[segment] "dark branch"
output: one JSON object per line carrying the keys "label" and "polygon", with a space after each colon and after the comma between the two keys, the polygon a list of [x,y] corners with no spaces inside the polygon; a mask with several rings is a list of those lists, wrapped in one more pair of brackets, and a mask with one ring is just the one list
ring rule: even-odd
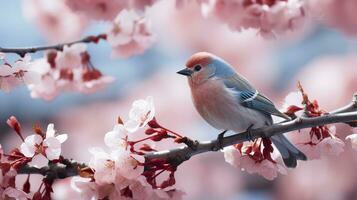
{"label": "dark branch", "polygon": [[23,57],[28,53],[34,53],[40,51],[51,50],[55,50],[62,51],[65,45],[66,46],[70,46],[74,44],[81,43],[98,43],[101,39],[105,40],[107,36],[105,35],[107,34],[100,34],[98,35],[92,36],[88,36],[82,39],[76,41],[65,43],[55,45],[43,46],[34,47],[22,48],[4,48],[0,47],[0,52],[5,53],[13,53],[17,54],[22,57]]}
{"label": "dark branch", "polygon": [[[350,123],[357,120],[357,94],[355,94],[353,98],[352,103],[342,108],[325,115],[319,117],[309,118],[305,118],[305,117],[277,124],[267,127],[256,129],[251,129],[249,132],[247,131],[229,136],[224,137],[220,144],[222,148],[247,141],[251,139],[256,139],[262,137],[270,137],[274,135],[281,134],[297,130],[335,123]],[[215,140],[208,141],[198,142],[195,148],[185,146],[174,149],[163,151],[156,152],[147,154],[146,157],[148,159],[167,159],[171,163],[181,163],[189,159],[193,156],[199,154],[212,151],[217,151],[217,145],[219,141]]]}
{"label": "dark branch", "polygon": [[47,180],[51,182],[56,179],[61,179],[69,177],[78,175],[78,170],[82,168],[86,167],[86,165],[70,160],[66,159],[62,159],[64,160],[61,160],[61,164],[55,163],[50,163],[49,166],[44,167],[39,169],[34,167],[29,166],[27,165],[19,169],[18,174],[39,174],[45,176]]}
{"label": "dark branch", "polygon": [[[309,118],[304,117],[284,122],[267,127],[256,129],[252,129],[248,132],[244,132],[224,137],[220,143],[220,147],[224,147],[263,137],[270,137],[274,135],[281,134],[301,129],[336,123],[348,123],[357,121],[357,92],[353,98],[352,103],[346,106],[319,117]],[[218,151],[218,140],[212,140],[210,141],[196,142],[194,148],[186,146],[183,146],[178,148],[145,154],[146,160],[157,159],[165,159],[175,166],[179,165],[183,162],[198,154],[213,151]],[[66,159],[62,161],[63,166],[55,164],[51,164],[47,167],[39,169],[33,167],[25,166],[19,170],[19,174],[40,174],[51,180],[78,175],[78,169],[86,167],[86,165],[71,161]]]}

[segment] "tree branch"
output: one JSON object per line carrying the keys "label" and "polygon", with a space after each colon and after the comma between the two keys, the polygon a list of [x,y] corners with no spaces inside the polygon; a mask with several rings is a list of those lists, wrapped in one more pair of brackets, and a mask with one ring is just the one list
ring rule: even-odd
{"label": "tree branch", "polygon": [[[220,144],[222,148],[225,147],[236,144],[255,139],[262,137],[270,137],[274,135],[281,134],[297,130],[335,123],[343,123],[354,124],[357,119],[357,93],[355,93],[351,103],[347,105],[328,114],[319,117],[309,118],[304,117],[289,121],[277,124],[273,124],[272,126],[256,129],[251,129],[251,130],[229,136],[224,137]],[[173,164],[178,165],[195,155],[207,152],[220,150],[217,147],[218,141],[216,140],[197,142],[197,144],[194,148],[186,146],[181,147],[174,149],[162,151],[151,153],[145,155],[146,159],[166,159]]]}
{"label": "tree branch", "polygon": [[37,168],[26,165],[19,169],[18,174],[39,174],[45,176],[48,181],[51,182],[55,180],[56,179],[61,179],[69,177],[78,175],[78,170],[87,166],[84,164],[73,161],[74,160],[63,159],[62,161],[61,159],[61,164],[55,163],[50,163],[49,166],[44,167],[39,169],[40,168]]}
{"label": "tree branch", "polygon": [[[349,123],[357,120],[357,92],[353,98],[352,102],[346,106],[322,116],[310,118],[305,117],[297,118],[293,120],[280,123],[267,127],[247,131],[224,137],[220,143],[221,147],[224,147],[263,137],[270,137],[274,135],[281,134],[297,130],[335,123]],[[172,165],[176,166],[196,155],[207,152],[215,151],[219,150],[217,140],[213,140],[209,141],[196,142],[194,146],[183,146],[178,148],[151,153],[146,154],[145,157],[147,160],[158,159],[165,159]],[[18,174],[40,174],[51,180],[78,175],[78,169],[86,167],[87,165],[64,159],[61,163],[65,166],[61,166],[56,164],[50,164],[50,166],[39,169],[33,167],[25,166],[19,170]]]}
{"label": "tree branch", "polygon": [[55,50],[62,51],[65,45],[66,46],[70,46],[74,44],[81,43],[98,43],[101,39],[105,40],[107,36],[105,35],[107,34],[100,34],[98,35],[88,36],[82,39],[76,41],[65,43],[58,44],[54,45],[44,46],[33,47],[23,48],[4,48],[0,47],[0,52],[5,53],[13,53],[17,54],[22,57],[24,57],[26,53],[34,53],[40,51],[51,50]]}

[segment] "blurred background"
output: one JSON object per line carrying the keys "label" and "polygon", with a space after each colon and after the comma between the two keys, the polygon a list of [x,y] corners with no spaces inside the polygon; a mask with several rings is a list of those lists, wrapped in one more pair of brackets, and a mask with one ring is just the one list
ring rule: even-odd
{"label": "blurred background", "polygon": [[[291,33],[269,40],[262,39],[254,30],[245,30],[241,32],[232,32],[223,24],[213,19],[202,18],[199,7],[193,2],[177,10],[173,1],[161,1],[148,10],[148,15],[151,20],[156,39],[155,45],[143,54],[126,59],[110,59],[110,46],[104,42],[88,46],[94,65],[104,73],[116,78],[115,82],[99,92],[88,95],[77,93],[68,93],[62,94],[52,101],[32,99],[26,87],[20,87],[8,93],[0,92],[0,142],[6,151],[22,142],[9,129],[6,124],[6,120],[10,115],[15,115],[30,135],[31,124],[39,123],[44,127],[52,121],[59,132],[69,134],[69,139],[63,146],[63,156],[86,162],[89,158],[87,148],[95,146],[104,146],[103,137],[106,132],[111,130],[119,115],[126,120],[132,101],[149,96],[154,96],[157,120],[165,126],[194,139],[203,140],[215,138],[217,132],[202,120],[194,108],[190,98],[190,92],[185,79],[175,72],[184,67],[186,59],[193,53],[201,51],[211,52],[225,59],[256,86],[259,90],[273,100],[278,107],[282,106],[284,98],[288,93],[296,90],[296,84],[299,79],[310,97],[318,100],[323,109],[331,110],[347,104],[357,89],[357,44],[356,17],[357,1],[351,0],[349,6],[336,7],[337,11],[330,14],[326,21],[316,20],[316,16],[309,16],[303,27]],[[341,156],[300,163],[297,169],[288,171],[288,175],[281,175],[273,181],[268,181],[259,176],[251,175],[234,168],[224,161],[223,153],[210,153],[197,156],[181,165],[177,173],[177,186],[188,194],[184,197],[189,200],[202,199],[208,200],[219,199],[225,200],[244,199],[267,200],[271,199],[328,200],[344,200],[357,199],[357,154],[346,144],[345,151]],[[17,0],[8,1],[0,0],[0,47],[20,47],[46,44],[50,41],[45,29],[25,14],[27,9],[23,1]],[[88,24],[82,36],[99,33],[107,29],[108,24],[102,22],[94,24]],[[341,139],[354,131],[340,124],[337,128],[337,134]],[[63,193],[54,199],[68,199],[68,194]],[[55,191],[65,190],[64,185],[59,184]],[[41,58],[41,52],[32,56]]]}

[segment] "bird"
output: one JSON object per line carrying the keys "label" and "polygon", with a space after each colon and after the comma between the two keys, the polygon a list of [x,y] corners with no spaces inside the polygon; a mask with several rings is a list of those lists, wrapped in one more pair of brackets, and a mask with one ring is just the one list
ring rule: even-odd
{"label": "bird", "polygon": [[[185,68],[176,73],[187,77],[194,106],[203,119],[210,125],[219,130],[224,130],[219,136],[229,130],[238,133],[252,129],[269,126],[273,124],[272,115],[288,120],[291,118],[278,110],[271,100],[258,91],[247,79],[234,70],[230,64],[221,58],[211,53],[205,52],[199,52],[194,54],[187,60]],[[271,141],[281,154],[285,167],[294,168],[297,166],[297,160],[307,160],[307,157],[282,134],[271,136]]]}

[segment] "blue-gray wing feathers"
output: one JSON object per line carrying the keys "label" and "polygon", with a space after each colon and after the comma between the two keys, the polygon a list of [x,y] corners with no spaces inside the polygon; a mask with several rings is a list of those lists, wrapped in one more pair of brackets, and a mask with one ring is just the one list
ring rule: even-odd
{"label": "blue-gray wing feathers", "polygon": [[260,93],[251,85],[249,83],[245,78],[236,74],[236,75],[229,77],[225,78],[223,81],[228,90],[234,95],[241,104],[242,105],[249,108],[262,112],[269,115],[275,115],[286,119],[290,118],[286,115],[282,113],[274,106],[273,102],[266,97],[262,94]]}

